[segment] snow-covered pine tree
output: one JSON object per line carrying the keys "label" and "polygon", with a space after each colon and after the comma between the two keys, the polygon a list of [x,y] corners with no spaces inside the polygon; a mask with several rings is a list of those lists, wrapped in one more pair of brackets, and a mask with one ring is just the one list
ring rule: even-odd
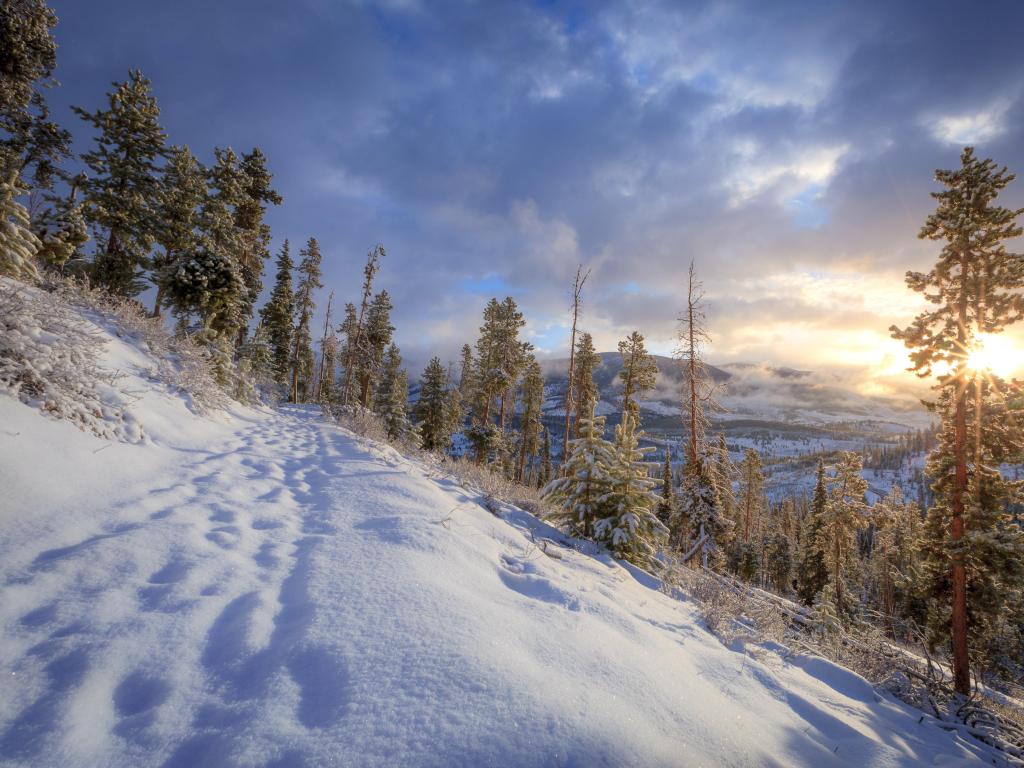
{"label": "snow-covered pine tree", "polygon": [[608,503],[607,496],[612,488],[612,472],[618,460],[615,447],[604,438],[605,426],[605,417],[595,417],[592,411],[579,422],[580,436],[570,442],[570,452],[559,476],[551,480],[543,489],[544,496],[558,504],[559,512],[553,516],[554,523],[570,525],[574,534],[589,539],[593,538],[595,520],[608,517],[601,505]]}
{"label": "snow-covered pine tree", "polygon": [[155,212],[154,240],[164,251],[154,256],[152,264],[153,272],[152,278],[157,287],[153,313],[154,318],[160,316],[168,284],[173,278],[177,262],[194,254],[200,244],[197,229],[200,223],[200,212],[208,194],[206,172],[187,147],[173,146],[169,152],[169,157],[160,178],[159,196]]}
{"label": "snow-covered pine tree", "polygon": [[313,398],[316,403],[328,404],[332,401],[335,385],[335,373],[338,350],[337,339],[331,324],[334,294],[333,289],[329,295],[322,334],[318,342],[320,349],[320,361],[316,370]]}
{"label": "snow-covered pine tree", "polygon": [[512,297],[506,297],[501,305],[499,327],[499,354],[502,386],[497,392],[499,399],[499,427],[504,434],[508,427],[508,417],[510,410],[514,410],[516,384],[526,364],[532,345],[519,339],[519,332],[525,324],[525,320]]}
{"label": "snow-covered pine tree", "polygon": [[634,330],[625,340],[619,342],[618,350],[622,360],[622,368],[618,375],[623,384],[622,400],[623,406],[623,414],[631,414],[634,424],[639,424],[639,407],[635,398],[644,391],[655,387],[658,370],[656,361],[646,350],[643,335]]}
{"label": "snow-covered pine tree", "polygon": [[721,547],[727,545],[735,536],[737,502],[733,485],[736,474],[736,469],[731,459],[724,434],[720,433],[712,450],[712,456],[710,460],[710,468],[720,504],[720,514],[728,524],[728,528],[722,540],[718,542]]}
{"label": "snow-covered pine tree", "polygon": [[834,476],[830,480],[830,489],[821,528],[817,534],[817,542],[829,574],[829,582],[833,588],[837,609],[841,614],[848,612],[846,582],[847,572],[851,563],[856,557],[856,534],[865,524],[864,514],[866,507],[864,497],[869,485],[861,474],[863,468],[860,454],[845,451],[840,453]]}
{"label": "snow-covered pine tree", "polygon": [[393,307],[388,292],[384,290],[374,296],[368,308],[362,340],[355,354],[356,376],[358,382],[360,404],[364,407],[369,407],[371,395],[377,383],[380,368],[386,348],[390,343],[395,329],[390,322],[390,312]]}
{"label": "snow-covered pine tree", "polygon": [[78,199],[78,188],[85,177],[80,175],[70,180],[70,189],[67,197],[49,196],[50,208],[46,210],[37,225],[37,235],[41,242],[41,247],[37,255],[39,261],[45,266],[63,273],[70,262],[81,263],[80,249],[89,241],[88,227],[85,220],[83,205]]}
{"label": "snow-covered pine tree", "polygon": [[447,372],[439,358],[435,357],[430,360],[421,377],[419,397],[413,408],[413,413],[420,435],[422,447],[426,450],[445,452],[449,447],[455,425],[452,420],[451,395],[448,386]]}
{"label": "snow-covered pine tree", "polygon": [[280,205],[283,197],[271,187],[273,177],[266,166],[266,156],[256,147],[247,153],[243,153],[237,167],[239,178],[239,195],[234,210],[235,225],[238,229],[241,245],[239,257],[246,289],[241,308],[243,322],[240,327],[237,344],[242,345],[248,324],[254,313],[255,304],[263,288],[262,279],[265,261],[269,258],[270,228],[264,221],[267,205]]}
{"label": "snow-covered pine tree", "polygon": [[300,251],[301,260],[298,267],[299,281],[295,291],[295,323],[292,340],[291,369],[291,403],[305,402],[307,396],[312,394],[312,377],[314,372],[315,358],[312,346],[312,316],[315,309],[315,292],[323,287],[321,281],[321,253],[317,239],[310,237],[305,248]]}
{"label": "snow-covered pine tree", "polygon": [[464,420],[467,411],[471,406],[477,386],[475,379],[475,366],[472,349],[469,344],[464,344],[460,354],[460,363],[458,388],[460,403],[460,422]]}
{"label": "snow-covered pine tree", "polygon": [[6,181],[12,172],[17,174],[17,183],[37,189],[50,189],[59,163],[70,155],[71,133],[49,120],[49,110],[43,95],[44,89],[56,83],[52,76],[56,64],[56,44],[50,30],[57,24],[57,16],[44,0],[20,0],[0,3],[0,183]]}
{"label": "snow-covered pine tree", "polygon": [[543,430],[543,437],[541,451],[541,462],[537,480],[538,488],[543,488],[551,481],[552,475],[552,456],[550,435],[550,431],[545,427]]}
{"label": "snow-covered pine tree", "polygon": [[810,512],[805,519],[801,539],[801,548],[798,559],[797,574],[797,590],[799,599],[807,605],[812,605],[824,586],[828,583],[828,572],[822,551],[818,543],[825,519],[828,501],[828,493],[825,469],[823,460],[819,459],[816,472],[816,479]]}
{"label": "snow-covered pine tree", "polygon": [[270,298],[261,311],[262,323],[265,327],[271,351],[274,379],[282,388],[288,385],[291,369],[294,304],[295,299],[292,286],[292,275],[293,263],[290,256],[289,241],[285,240],[277,257],[275,283]]}
{"label": "snow-covered pine tree", "polygon": [[346,322],[348,326],[344,331],[346,338],[346,346],[343,364],[343,373],[339,402],[344,406],[349,406],[356,390],[359,369],[358,360],[363,348],[367,317],[373,292],[373,281],[380,268],[380,261],[386,254],[382,244],[378,244],[375,248],[368,252],[364,273],[361,302],[357,313],[346,314]]}
{"label": "snow-covered pine tree", "polygon": [[765,504],[763,467],[760,456],[756,450],[749,448],[744,451],[744,458],[739,467],[739,490],[738,509],[739,523],[737,535],[740,541],[749,543],[758,539],[761,531]]}
{"label": "snow-covered pine tree", "polygon": [[390,439],[396,439],[408,435],[413,431],[408,416],[408,383],[406,371],[402,367],[402,359],[399,348],[392,342],[384,353],[374,396],[373,410],[383,421]]}
{"label": "snow-covered pine tree", "polygon": [[[583,331],[577,341],[574,371],[575,382],[574,389],[575,416],[577,424],[581,418],[595,410],[599,399],[599,393],[594,378],[595,371],[602,361],[595,348],[591,334]],[[578,428],[574,434],[579,435]]]}
{"label": "snow-covered pine tree", "polygon": [[[519,340],[518,335],[525,322],[512,296],[501,302],[493,297],[484,309],[483,322],[476,345],[475,368],[473,378],[475,389],[472,399],[473,425],[465,432],[474,447],[475,459],[480,464],[490,455],[502,456],[506,447],[504,432],[509,395],[515,384],[529,348]],[[494,423],[494,405],[498,403],[498,424]]]}
{"label": "snow-covered pine tree", "polygon": [[538,450],[544,394],[544,380],[542,371],[536,359],[531,354],[523,380],[522,395],[523,410],[521,420],[521,434],[515,478],[518,482],[523,482],[528,460],[531,464]]}
{"label": "snow-covered pine tree", "polygon": [[893,619],[909,612],[913,577],[916,570],[917,544],[921,534],[922,523],[920,512],[916,505],[905,501],[899,485],[893,485],[886,497],[877,501],[871,508],[871,518],[874,528],[873,545],[868,566],[873,602],[892,627]]}
{"label": "snow-covered pine tree", "polygon": [[657,508],[657,514],[662,523],[669,527],[675,515],[674,477],[671,462],[671,447],[666,443],[662,470],[661,499]]}
{"label": "snow-covered pine tree", "polygon": [[23,193],[20,188],[16,171],[11,171],[0,185],[0,274],[23,281],[35,281],[39,276],[35,258],[43,244],[32,232],[27,211],[15,197]]}
{"label": "snow-covered pine tree", "polygon": [[842,622],[836,610],[836,600],[832,583],[826,583],[812,604],[811,625],[814,632],[822,637],[834,635],[842,631]]}
{"label": "snow-covered pine tree", "polygon": [[91,172],[84,185],[86,219],[105,233],[105,242],[95,255],[93,274],[97,283],[116,294],[132,297],[144,289],[141,269],[146,268],[155,233],[156,207],[160,198],[159,161],[165,154],[165,135],[159,124],[159,109],[150,89],[150,81],[137,70],[131,70],[127,81],[113,84],[115,89],[108,96],[108,109],[89,112],[80,107],[74,107],[75,112],[99,131],[94,149],[81,155]]}
{"label": "snow-covered pine tree", "polygon": [[633,415],[627,411],[615,431],[614,460],[610,468],[610,489],[597,500],[597,507],[602,516],[594,521],[594,540],[606,545],[615,557],[627,560],[641,567],[650,569],[657,567],[656,553],[667,542],[668,530],[657,517],[656,509],[660,499],[652,490],[656,483],[650,477],[644,457],[652,448],[639,448],[639,440],[642,434],[637,432]]}
{"label": "snow-covered pine tree", "polygon": [[[927,297],[934,308],[917,316],[908,328],[891,327],[893,335],[911,349],[912,368],[921,376],[930,376],[938,365],[950,371],[938,376],[936,410],[942,420],[942,440],[929,459],[935,500],[929,512],[931,533],[943,537],[943,545],[924,548],[931,576],[929,620],[933,641],[948,636],[952,651],[955,689],[966,696],[970,690],[970,626],[999,602],[973,606],[972,587],[986,594],[992,559],[1014,558],[1013,545],[999,537],[1000,514],[991,508],[975,516],[972,509],[984,509],[972,487],[971,466],[983,467],[980,453],[989,448],[981,443],[972,451],[968,428],[971,394],[977,403],[984,399],[979,383],[985,378],[971,369],[970,356],[980,334],[995,334],[1024,316],[1022,256],[1006,252],[1005,242],[1023,234],[1017,220],[1024,210],[1010,210],[995,203],[997,197],[1016,177],[989,159],[979,160],[970,146],[961,153],[961,166],[953,170],[937,170],[935,177],[945,188],[931,195],[939,203],[920,231],[918,237],[945,242],[935,266],[928,273],[908,272],[906,285]],[[976,418],[978,435],[985,432],[982,420]]]}

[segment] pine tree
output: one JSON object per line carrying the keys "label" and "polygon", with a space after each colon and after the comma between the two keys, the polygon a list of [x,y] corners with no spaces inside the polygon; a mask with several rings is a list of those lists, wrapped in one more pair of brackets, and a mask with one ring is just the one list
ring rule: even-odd
{"label": "pine tree", "polygon": [[656,360],[646,351],[643,335],[634,330],[625,340],[619,342],[618,349],[623,366],[618,375],[623,384],[623,415],[630,414],[635,424],[639,424],[639,407],[635,398],[644,391],[654,387],[658,370]]}
{"label": "pine tree", "polygon": [[519,482],[523,482],[527,461],[533,458],[537,452],[541,427],[541,418],[544,399],[544,378],[539,364],[531,354],[523,383],[523,411],[521,423],[521,435],[518,461],[514,478]]}
{"label": "pine tree", "polygon": [[148,265],[148,257],[155,235],[156,205],[160,198],[158,161],[165,155],[165,135],[159,124],[159,109],[150,89],[150,81],[134,69],[124,83],[114,83],[114,91],[108,95],[108,109],[91,113],[79,107],[74,108],[75,112],[99,131],[95,149],[81,156],[91,173],[85,185],[87,219],[106,233],[105,244],[95,257],[94,276],[99,284],[116,294],[133,297],[144,288],[140,270]]}
{"label": "pine tree", "polygon": [[[379,262],[386,255],[383,245],[379,244],[368,253],[364,271],[364,278],[361,302],[358,314],[352,313],[352,326],[346,329],[346,348],[343,366],[344,369],[340,397],[343,406],[349,406],[355,389],[360,368],[358,361],[364,347],[365,326],[371,300],[374,279],[380,268]],[[350,318],[347,313],[346,322]]]}
{"label": "pine tree", "polygon": [[43,94],[45,88],[57,84],[52,75],[56,62],[56,45],[50,30],[58,23],[56,15],[43,0],[7,0],[0,4],[0,183],[6,182],[14,172],[17,184],[50,190],[60,162],[70,155],[70,133],[49,119],[50,113]]}
{"label": "pine tree", "polygon": [[81,180],[72,180],[69,194],[65,197],[51,196],[51,206],[44,214],[36,226],[41,245],[37,258],[42,264],[63,274],[69,263],[81,261],[80,250],[89,240],[89,235],[82,204],[77,201],[77,187]]}
{"label": "pine tree", "polygon": [[713,457],[710,461],[710,469],[719,500],[721,517],[729,525],[725,535],[719,543],[723,545],[735,536],[737,502],[733,486],[736,469],[730,458],[729,452],[724,434],[719,434],[715,445],[712,451]]}
{"label": "pine tree", "polygon": [[272,357],[272,367],[275,381],[282,387],[287,386],[291,371],[293,323],[295,311],[295,299],[292,287],[292,275],[293,263],[290,256],[289,242],[285,239],[276,261],[277,269],[274,288],[268,301],[261,311],[262,322],[266,329]]}
{"label": "pine tree", "polygon": [[[972,482],[970,466],[983,467],[980,454],[986,447],[979,440],[972,451],[968,434],[969,402],[971,393],[979,404],[983,399],[979,376],[970,370],[970,354],[980,335],[998,333],[1024,316],[1022,257],[1006,252],[1005,242],[1023,233],[1016,221],[1024,210],[1013,210],[994,204],[997,197],[1015,178],[1004,168],[998,168],[992,160],[976,158],[970,146],[962,152],[960,169],[936,171],[936,178],[945,188],[931,196],[939,202],[918,235],[922,238],[945,242],[934,268],[926,273],[908,272],[906,285],[927,297],[935,308],[916,317],[910,328],[890,330],[911,349],[912,370],[927,377],[938,367],[949,370],[938,377],[939,396],[934,406],[942,421],[942,439],[930,458],[935,502],[929,513],[931,534],[941,537],[943,545],[925,548],[931,580],[929,622],[933,640],[948,635],[952,651],[955,689],[966,696],[970,690],[970,636],[972,622],[980,620],[997,602],[987,600],[990,560],[1013,559],[1014,544],[1000,537],[1000,516],[993,508],[974,515],[974,511],[986,508]],[[981,435],[986,429],[976,415],[976,432]],[[979,605],[970,605],[975,597],[981,598]]]}
{"label": "pine tree", "polygon": [[237,344],[243,343],[248,322],[253,315],[255,303],[263,289],[262,280],[265,260],[269,258],[270,230],[264,221],[267,205],[281,205],[283,199],[271,186],[273,175],[267,170],[265,154],[257,147],[247,153],[243,153],[237,166],[239,194],[234,210],[235,225],[238,230],[241,244],[239,259],[246,288],[241,307],[242,321]]}
{"label": "pine tree", "polygon": [[[601,356],[596,352],[591,334],[583,332],[577,341],[574,368],[574,399],[576,411],[575,415],[577,424],[582,418],[596,409],[599,398],[599,392],[594,379],[595,370],[602,364]],[[576,435],[580,434],[577,428]]]}
{"label": "pine tree", "polygon": [[759,538],[764,510],[764,479],[760,455],[755,450],[748,448],[744,454],[744,458],[739,467],[739,491],[738,510],[739,524],[737,534],[741,542],[748,543]]}
{"label": "pine tree", "polygon": [[295,291],[295,323],[292,340],[291,370],[292,374],[291,387],[291,401],[295,403],[304,402],[306,397],[312,393],[312,376],[314,372],[315,359],[312,347],[311,327],[312,317],[315,307],[314,293],[323,287],[321,281],[321,262],[322,258],[318,242],[315,238],[310,237],[305,248],[300,251],[301,260],[298,267],[299,281]]}
{"label": "pine tree", "polygon": [[799,559],[797,579],[798,583],[798,595],[801,601],[808,605],[814,604],[816,598],[828,582],[828,571],[822,551],[818,544],[825,521],[825,516],[827,511],[828,497],[825,469],[823,461],[819,459],[811,510],[805,521],[804,530],[801,536],[802,548]]}
{"label": "pine tree", "polygon": [[666,443],[662,474],[661,497],[662,501],[658,504],[657,514],[662,523],[669,526],[675,515],[674,480],[671,462],[671,449]]}
{"label": "pine tree", "polygon": [[321,351],[320,362],[317,368],[313,395],[314,401],[323,404],[330,404],[332,400],[335,386],[335,371],[337,363],[338,349],[337,338],[331,325],[334,291],[329,294],[322,334],[318,343]]}
{"label": "pine tree", "polygon": [[668,530],[657,518],[656,509],[660,499],[652,490],[655,482],[650,479],[644,457],[652,448],[639,448],[639,439],[643,434],[636,431],[633,416],[628,411],[616,429],[614,448],[614,460],[610,468],[610,489],[598,499],[597,504],[602,516],[594,521],[594,539],[605,544],[615,557],[627,560],[641,567],[650,569],[657,567],[656,553],[667,540]]}
{"label": "pine tree", "polygon": [[606,498],[612,487],[612,472],[618,460],[614,446],[604,439],[605,417],[595,417],[592,412],[579,422],[580,436],[570,442],[570,453],[559,476],[547,483],[543,490],[544,496],[558,504],[559,512],[553,516],[553,523],[572,525],[574,534],[589,539],[593,537],[595,520],[606,517],[601,500]]}
{"label": "pine tree", "polygon": [[880,612],[891,623],[894,618],[909,611],[909,604],[913,598],[911,588],[913,577],[916,571],[917,543],[921,535],[921,515],[916,505],[905,502],[900,487],[895,484],[886,497],[876,502],[871,510],[871,518],[874,529],[874,537],[869,566],[873,585],[874,601]]}
{"label": "pine tree", "polygon": [[393,440],[411,434],[412,428],[407,413],[408,391],[407,374],[402,367],[402,359],[399,348],[391,343],[383,357],[378,384],[374,394],[374,411],[382,420],[387,430],[389,438]]}
{"label": "pine tree", "polygon": [[200,212],[208,193],[205,176],[206,172],[187,147],[172,147],[160,180],[159,199],[156,209],[155,241],[164,251],[153,258],[153,279],[158,287],[152,316],[159,317],[168,285],[173,278],[177,262],[194,254],[200,244],[197,229],[200,223]]}
{"label": "pine tree", "polygon": [[[506,446],[504,433],[508,400],[530,347],[519,341],[518,334],[525,322],[513,299],[507,296],[501,304],[493,297],[484,310],[483,323],[476,346],[473,404],[474,423],[466,433],[475,448],[476,462],[481,463],[490,454],[503,455]],[[493,421],[493,405],[500,400],[497,427]]]}
{"label": "pine tree", "polygon": [[26,210],[15,198],[22,193],[17,180],[17,173],[12,171],[0,186],[0,274],[24,281],[35,281],[39,276],[36,264],[36,256],[42,246],[38,238],[31,232],[29,218]]}
{"label": "pine tree", "polygon": [[386,289],[375,295],[369,305],[363,337],[355,356],[356,371],[355,375],[359,385],[360,395],[360,402],[363,407],[369,407],[370,397],[376,384],[378,374],[385,350],[390,343],[395,329],[390,323],[390,312],[393,307]]}
{"label": "pine tree", "polygon": [[[474,393],[478,387],[475,378],[475,363],[473,357],[472,349],[469,344],[464,344],[461,351],[460,360],[460,374],[458,388],[462,410],[468,409],[471,405]],[[466,414],[460,414],[460,420],[464,418]]]}
{"label": "pine tree", "polygon": [[449,447],[454,427],[451,404],[452,396],[449,391],[447,373],[439,358],[433,357],[421,376],[419,397],[413,408],[413,412],[420,434],[422,447],[429,451],[446,451]]}
{"label": "pine tree", "polygon": [[833,588],[837,610],[841,613],[846,612],[846,574],[851,562],[856,556],[856,534],[864,525],[864,513],[866,506],[863,498],[869,486],[861,475],[862,469],[862,457],[854,452],[841,452],[834,476],[830,482],[831,486],[821,528],[818,532],[816,540],[829,574],[829,582]]}
{"label": "pine tree", "polygon": [[541,463],[537,481],[538,488],[543,488],[552,480],[552,459],[550,433],[546,426],[543,431],[543,438],[541,452]]}

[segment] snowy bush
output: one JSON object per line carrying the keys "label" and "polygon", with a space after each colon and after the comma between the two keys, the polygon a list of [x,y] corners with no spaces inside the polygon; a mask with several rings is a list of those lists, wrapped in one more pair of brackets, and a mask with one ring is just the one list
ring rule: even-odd
{"label": "snowy bush", "polygon": [[0,389],[51,416],[71,421],[83,429],[99,436],[137,442],[143,438],[142,428],[126,409],[131,396],[117,387],[117,376],[99,366],[99,356],[103,345],[102,336],[82,322],[82,318],[60,296],[4,279],[0,283]]}
{"label": "snowy bush", "polygon": [[[48,286],[67,303],[94,313],[98,322],[112,324],[114,332],[122,338],[129,338],[146,346],[156,365],[149,373],[150,378],[163,384],[171,391],[182,396],[194,411],[201,414],[226,408],[232,402],[225,388],[218,383],[216,366],[207,348],[188,335],[175,334],[158,318],[150,317],[136,301],[111,295],[76,282],[64,280]],[[245,387],[244,382],[232,380],[228,384],[234,392],[242,394],[253,389]]]}

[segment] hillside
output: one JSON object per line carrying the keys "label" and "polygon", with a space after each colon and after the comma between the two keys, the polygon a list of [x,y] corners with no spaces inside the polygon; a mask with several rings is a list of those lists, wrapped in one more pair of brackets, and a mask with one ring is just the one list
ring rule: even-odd
{"label": "hillside", "polygon": [[203,419],[147,374],[154,362],[140,344],[101,325],[105,366],[121,371],[142,440],[109,443],[0,395],[0,672],[6,682],[0,702],[0,762],[9,766],[620,765],[953,765],[981,763],[984,752],[829,662],[769,644],[724,645],[702,626],[694,605],[664,595],[653,578],[579,545],[516,507],[487,511],[479,494],[445,475],[325,422],[314,408],[235,409]]}

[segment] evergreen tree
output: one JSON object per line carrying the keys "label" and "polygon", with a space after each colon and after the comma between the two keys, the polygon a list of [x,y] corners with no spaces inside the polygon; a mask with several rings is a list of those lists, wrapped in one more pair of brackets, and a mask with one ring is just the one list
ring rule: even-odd
{"label": "evergreen tree", "polygon": [[523,482],[527,461],[532,459],[537,452],[541,427],[541,418],[544,399],[544,383],[543,374],[539,364],[531,355],[523,382],[523,411],[521,425],[521,436],[518,462],[514,478],[519,482]]}
{"label": "evergreen tree", "polygon": [[94,276],[99,284],[117,295],[134,296],[144,288],[140,270],[148,265],[148,257],[154,239],[157,217],[155,208],[160,198],[160,190],[158,162],[165,152],[165,136],[159,124],[159,109],[150,89],[150,81],[134,69],[124,83],[114,83],[114,91],[108,95],[108,109],[90,113],[78,106],[73,110],[99,132],[94,149],[81,156],[91,172],[85,186],[87,220],[105,232],[105,244],[95,257]]}
{"label": "evergreen tree", "polygon": [[703,539],[704,543],[700,548],[702,565],[707,569],[709,556],[717,551],[718,543],[730,528],[730,523],[722,514],[721,503],[713,475],[710,470],[710,463],[705,459],[694,462],[687,462],[683,469],[683,478],[677,500],[678,511],[672,526],[674,542],[679,546],[686,542],[688,535],[696,539]]}
{"label": "evergreen tree", "polygon": [[[576,411],[575,417],[577,425],[580,419],[595,410],[599,399],[599,391],[594,379],[594,373],[602,362],[600,355],[596,352],[591,334],[582,332],[577,342],[574,369],[574,400]],[[575,434],[579,434],[578,426]]]}
{"label": "evergreen tree", "polygon": [[837,609],[842,613],[846,611],[846,574],[851,562],[856,556],[856,533],[865,525],[863,516],[866,506],[863,498],[869,486],[861,475],[862,469],[862,457],[854,452],[842,452],[833,477],[823,520],[816,540],[829,574],[829,582],[833,588]]}
{"label": "evergreen tree", "polygon": [[363,337],[355,356],[356,371],[355,376],[359,385],[361,405],[368,408],[385,350],[390,343],[395,329],[390,323],[390,313],[392,306],[389,295],[386,290],[375,295],[369,305]]}
{"label": "evergreen tree", "polygon": [[292,373],[291,390],[291,401],[295,403],[303,402],[306,396],[312,393],[312,376],[314,372],[315,358],[312,347],[311,326],[312,316],[315,309],[314,293],[323,287],[321,281],[321,254],[317,240],[310,236],[305,248],[300,251],[301,260],[298,267],[299,281],[295,291],[295,324],[292,341],[291,369]]}
{"label": "evergreen tree", "polygon": [[650,479],[644,457],[652,449],[638,447],[642,433],[637,433],[632,414],[627,412],[616,430],[614,448],[614,460],[610,468],[610,489],[596,501],[602,515],[594,522],[594,536],[597,541],[605,544],[616,558],[625,559],[641,567],[650,569],[657,567],[656,553],[667,540],[668,530],[657,518],[656,509],[660,499],[652,490],[655,482]]}
{"label": "evergreen tree", "polygon": [[737,503],[733,485],[736,469],[730,457],[724,434],[719,434],[712,452],[713,457],[710,461],[710,469],[720,505],[720,513],[723,519],[727,524],[727,529],[720,544],[724,544],[735,535],[735,528]]}
{"label": "evergreen tree", "polygon": [[156,209],[155,241],[164,251],[153,258],[153,279],[158,287],[152,316],[159,317],[168,285],[173,279],[178,260],[192,256],[198,248],[199,240],[197,229],[200,223],[200,212],[208,193],[204,170],[187,147],[172,147],[160,180],[159,199]]}
{"label": "evergreen tree", "polygon": [[[366,322],[370,306],[374,279],[380,267],[379,262],[385,255],[384,247],[380,243],[368,253],[364,271],[364,278],[361,302],[358,314],[352,313],[350,327],[346,328],[346,348],[343,366],[344,370],[340,398],[342,406],[348,406],[355,390],[360,369],[359,360],[364,355]],[[347,313],[346,322],[350,321]]]}
{"label": "evergreen tree", "polygon": [[[479,338],[476,345],[476,366],[473,378],[476,388],[473,398],[474,425],[465,433],[475,447],[476,460],[479,464],[490,454],[504,455],[507,406],[511,392],[522,369],[529,346],[519,341],[518,334],[525,322],[513,298],[507,297],[502,303],[492,298],[485,309]],[[495,402],[499,403],[497,429],[492,421]]]}
{"label": "evergreen tree", "polygon": [[545,427],[543,431],[543,438],[541,452],[541,461],[540,470],[538,474],[538,488],[543,488],[552,480],[552,460],[550,434],[549,430]]}
{"label": "evergreen tree", "polygon": [[777,592],[784,593],[788,590],[793,567],[792,552],[790,539],[781,530],[773,533],[767,541],[764,571]]}
{"label": "evergreen tree", "polygon": [[39,277],[36,265],[36,256],[43,245],[31,231],[27,210],[15,199],[21,192],[16,172],[12,171],[0,186],[0,274],[24,281],[34,281]]}
{"label": "evergreen tree", "polygon": [[273,175],[267,170],[265,154],[257,147],[248,153],[243,153],[237,166],[239,193],[234,210],[234,221],[239,233],[241,247],[239,258],[246,289],[241,308],[243,322],[240,328],[238,343],[243,343],[248,321],[252,318],[255,304],[263,288],[262,279],[265,261],[269,258],[270,230],[264,219],[267,205],[281,205],[283,199],[271,186]]}
{"label": "evergreen tree", "polygon": [[[1000,600],[990,599],[993,562],[1014,562],[1016,544],[1005,536],[997,501],[978,498],[987,484],[971,476],[971,468],[983,468],[982,454],[993,449],[978,440],[972,450],[968,433],[969,399],[983,403],[982,378],[972,371],[970,354],[980,335],[998,333],[1024,316],[1022,257],[1006,252],[1005,242],[1023,233],[1016,221],[1024,210],[1011,210],[994,203],[1015,176],[988,159],[980,161],[969,146],[962,152],[960,169],[936,171],[936,178],[945,188],[931,194],[939,203],[918,234],[922,238],[945,242],[934,268],[926,273],[908,272],[906,285],[927,297],[934,308],[917,316],[910,328],[890,330],[911,349],[912,370],[928,377],[938,365],[949,371],[938,376],[938,398],[933,407],[942,420],[942,439],[929,460],[935,498],[929,517],[933,546],[924,548],[929,578],[929,623],[933,642],[948,636],[952,651],[955,689],[966,696],[970,690],[970,636],[974,622],[983,624]],[[985,434],[983,420],[975,415],[976,435]]]}
{"label": "evergreen tree", "polygon": [[65,197],[51,196],[51,206],[43,215],[37,226],[37,230],[41,245],[37,258],[45,266],[63,273],[70,262],[81,262],[80,249],[90,240],[82,204],[77,201],[77,189],[80,179],[72,181],[70,193]]}
{"label": "evergreen tree", "polygon": [[[472,349],[469,344],[464,344],[461,351],[460,374],[458,389],[462,409],[466,409],[471,405],[474,393],[477,387],[475,379],[475,365],[473,357]],[[465,414],[460,413],[460,422],[465,416]]]}
{"label": "evergreen tree", "polygon": [[407,414],[408,392],[407,374],[402,367],[402,358],[398,347],[391,343],[383,356],[379,379],[374,396],[374,410],[381,418],[387,430],[389,439],[397,439],[407,435],[413,430]]}
{"label": "evergreen tree", "polygon": [[822,551],[818,544],[825,521],[828,502],[828,494],[824,462],[819,460],[817,468],[815,485],[810,513],[805,520],[804,530],[801,536],[802,548],[799,559],[797,578],[797,590],[800,600],[807,605],[812,605],[824,586],[828,583],[828,571]]}
{"label": "evergreen tree", "polygon": [[455,425],[452,420],[451,397],[448,387],[447,373],[439,358],[433,357],[421,376],[419,397],[414,407],[413,412],[421,438],[422,448],[431,451],[447,451]]}
{"label": "evergreen tree", "polygon": [[675,505],[673,485],[674,481],[671,463],[671,447],[666,443],[662,475],[661,500],[657,509],[657,514],[662,523],[669,526],[675,515]]}
{"label": "evergreen tree", "polygon": [[289,242],[285,239],[276,261],[277,269],[274,288],[268,301],[261,311],[262,322],[266,330],[271,352],[274,380],[282,387],[287,386],[291,371],[293,323],[295,311],[295,298],[292,286],[292,275],[293,263],[290,256]]}
{"label": "evergreen tree", "polygon": [[875,503],[871,510],[874,538],[869,567],[873,589],[873,599],[881,614],[891,622],[895,617],[909,613],[912,599],[911,585],[916,569],[917,543],[921,535],[921,515],[916,505],[905,502],[900,487],[894,484],[887,496]]}
{"label": "evergreen tree", "polygon": [[755,450],[747,448],[744,454],[744,458],[739,467],[739,487],[740,493],[738,503],[739,529],[736,534],[742,542],[749,543],[759,538],[764,510],[764,479],[760,455]]}
{"label": "evergreen tree", "polygon": [[13,172],[16,176],[15,183],[40,189],[50,189],[59,163],[70,155],[70,133],[49,119],[49,111],[42,90],[57,83],[52,76],[56,63],[56,45],[50,30],[57,24],[57,17],[44,0],[6,0],[0,4],[0,183],[5,183]]}
{"label": "evergreen tree", "polygon": [[574,534],[589,539],[593,537],[595,520],[605,518],[604,502],[612,487],[612,472],[618,460],[614,446],[604,439],[605,422],[604,417],[596,417],[591,413],[582,419],[579,426],[581,436],[570,442],[570,454],[565,463],[561,474],[546,485],[543,490],[544,496],[558,503],[559,511],[552,519],[557,524],[570,524]]}
{"label": "evergreen tree", "polygon": [[656,360],[646,351],[643,335],[634,330],[625,340],[619,342],[618,349],[623,366],[618,375],[623,384],[623,415],[629,414],[635,424],[639,424],[639,407],[635,398],[644,391],[654,387],[658,371]]}

